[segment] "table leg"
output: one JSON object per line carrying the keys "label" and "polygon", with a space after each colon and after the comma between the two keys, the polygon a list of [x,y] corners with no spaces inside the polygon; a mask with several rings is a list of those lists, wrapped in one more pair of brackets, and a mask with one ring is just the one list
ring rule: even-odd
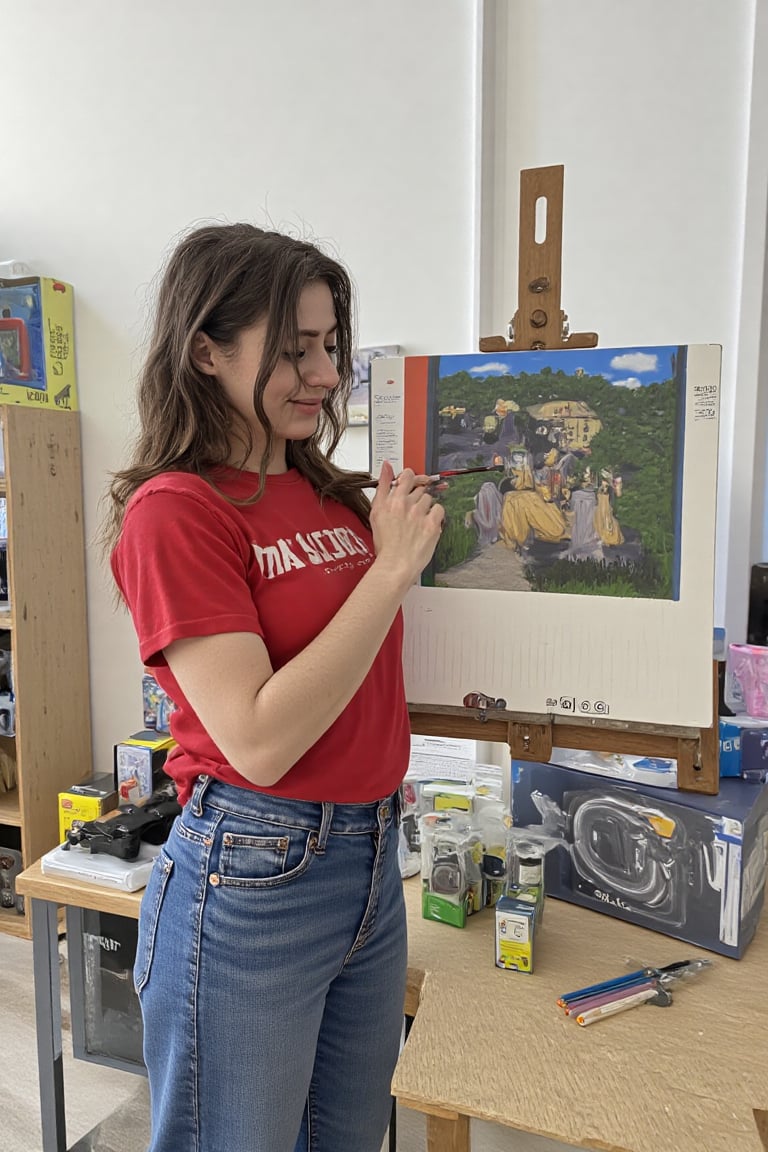
{"label": "table leg", "polygon": [[427,1118],[427,1152],[470,1152],[470,1130],[468,1117],[459,1115],[456,1119],[448,1119],[429,1114]]}
{"label": "table leg", "polygon": [[55,903],[32,898],[33,960],[39,1079],[43,1152],[66,1152],[66,1126],[64,1102],[61,1013],[61,990],[58,945],[58,911]]}

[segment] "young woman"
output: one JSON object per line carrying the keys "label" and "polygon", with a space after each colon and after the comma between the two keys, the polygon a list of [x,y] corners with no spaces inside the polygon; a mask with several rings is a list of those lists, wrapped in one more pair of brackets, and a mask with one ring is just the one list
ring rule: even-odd
{"label": "young woman", "polygon": [[112,515],[107,529],[114,577],[135,623],[141,658],[178,706],[171,727],[178,745],[166,764],[184,808],[153,870],[142,904],[135,977],[142,1005],[152,1106],[152,1152],[379,1152],[390,1109],[389,1084],[399,1047],[406,966],[404,913],[397,857],[398,790],[409,759],[409,729],[401,669],[401,601],[433,554],[444,517],[422,478],[383,466],[373,502],[364,497],[365,476],[340,471],[330,460],[344,427],[353,353],[350,282],[343,268],[312,245],[244,224],[201,228],[184,239],[170,259],[160,288],[154,333],[138,391],[140,431],[132,462],[111,484]]}

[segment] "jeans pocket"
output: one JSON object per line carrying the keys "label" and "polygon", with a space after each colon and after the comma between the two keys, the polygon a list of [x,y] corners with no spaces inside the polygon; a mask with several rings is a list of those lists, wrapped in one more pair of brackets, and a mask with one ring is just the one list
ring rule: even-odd
{"label": "jeans pocket", "polygon": [[149,978],[155,946],[160,913],[173,867],[173,862],[167,854],[165,849],[161,849],[154,866],[142,900],[136,956],[134,967],[134,983],[137,993],[141,994]]}
{"label": "jeans pocket", "polygon": [[221,886],[261,888],[283,885],[303,874],[312,862],[318,835],[305,829],[293,828],[278,828],[275,835],[258,836],[224,831],[222,835],[218,874],[218,881]]}

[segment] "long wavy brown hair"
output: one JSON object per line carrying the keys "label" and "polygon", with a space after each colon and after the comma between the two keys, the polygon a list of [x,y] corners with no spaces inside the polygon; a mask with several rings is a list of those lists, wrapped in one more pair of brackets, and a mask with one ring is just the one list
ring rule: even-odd
{"label": "long wavy brown hair", "polygon": [[362,490],[367,475],[342,470],[330,462],[347,424],[347,404],[352,384],[353,324],[353,293],[349,276],[343,266],[308,242],[244,223],[205,226],[190,233],[177,245],[166,266],[159,289],[154,326],[137,393],[139,431],[128,466],[114,473],[107,492],[108,508],[101,539],[107,553],[117,542],[128,500],[143,483],[161,473],[172,471],[197,474],[216,486],[211,474],[234,457],[246,462],[253,448],[252,433],[213,378],[196,367],[193,351],[196,334],[202,332],[225,350],[234,350],[242,330],[266,318],[267,330],[263,356],[253,390],[254,410],[267,438],[258,485],[248,503],[257,502],[263,493],[267,465],[274,445],[274,433],[263,407],[263,392],[282,355],[298,348],[297,315],[300,294],[307,285],[322,280],[331,290],[337,323],[337,352],[338,386],[326,394],[316,432],[308,439],[288,443],[288,462],[311,482],[322,498],[333,498],[351,508],[368,525],[370,505]]}

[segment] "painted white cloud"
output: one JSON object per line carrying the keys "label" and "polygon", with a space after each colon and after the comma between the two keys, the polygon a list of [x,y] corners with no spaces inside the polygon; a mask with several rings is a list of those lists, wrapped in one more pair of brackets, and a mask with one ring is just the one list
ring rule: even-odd
{"label": "painted white cloud", "polygon": [[611,367],[618,369],[639,373],[656,371],[658,367],[658,355],[640,352],[633,352],[616,356],[611,361]]}
{"label": "painted white cloud", "polygon": [[473,367],[469,369],[470,374],[484,375],[491,374],[498,374],[509,375],[509,369],[507,365],[499,362],[493,362]]}
{"label": "painted white cloud", "polygon": [[630,377],[623,380],[613,380],[613,386],[618,387],[622,387],[633,390],[642,387],[642,382],[636,377]]}

